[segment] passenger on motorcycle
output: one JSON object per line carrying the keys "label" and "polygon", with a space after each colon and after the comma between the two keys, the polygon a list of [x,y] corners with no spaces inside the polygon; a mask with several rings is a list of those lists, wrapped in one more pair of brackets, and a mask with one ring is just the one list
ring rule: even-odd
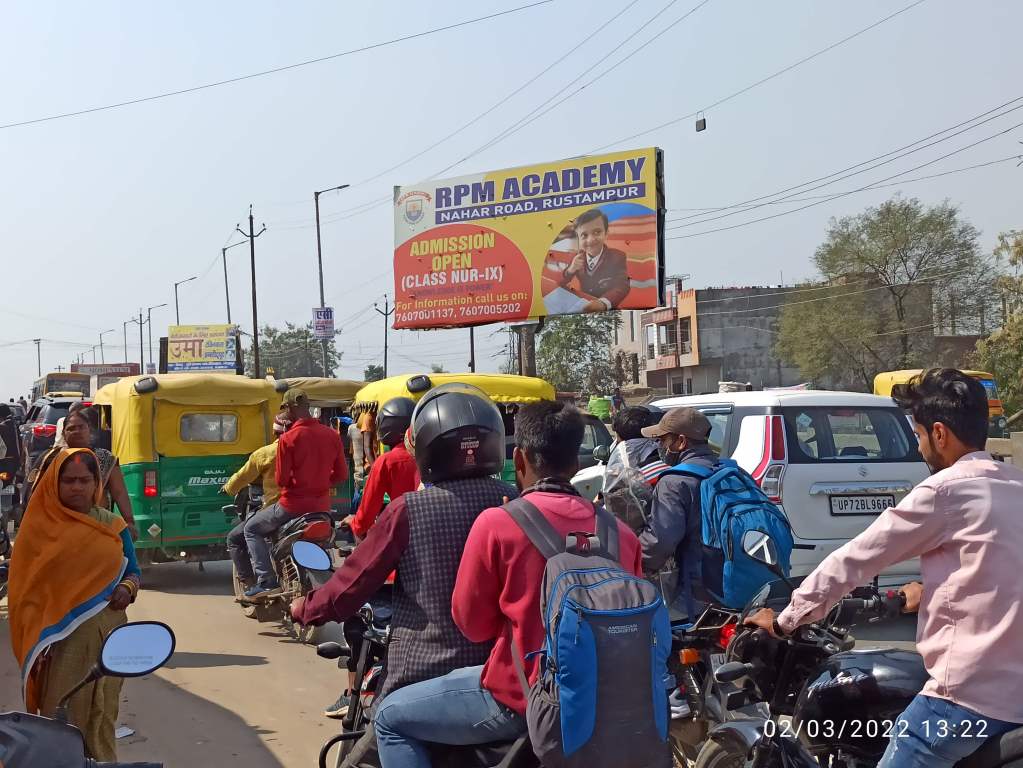
{"label": "passenger on motorcycle", "polygon": [[984,450],[988,428],[987,392],[977,380],[954,369],[934,369],[892,393],[898,403],[912,414],[920,452],[934,474],[855,538],[827,557],[793,594],[789,605],[777,618],[771,609],[761,610],[748,621],[775,634],[790,634],[799,626],[820,620],[843,595],[893,564],[919,556],[923,583],[906,586],[906,612],[919,610],[917,645],[930,678],[899,719],[880,765],[889,768],[908,766],[950,766],[980,748],[987,736],[997,736],[1023,723],[1023,655],[1019,641],[1023,634],[1023,527],[1020,523],[1023,470],[995,460]]}
{"label": "passenger on motorcycle", "polygon": [[[424,743],[474,744],[515,739],[526,732],[526,700],[513,657],[512,638],[519,649],[536,650],[543,645],[544,629],[540,611],[541,587],[546,561],[506,511],[495,503],[477,518],[467,539],[451,601],[451,616],[465,637],[481,644],[495,643],[484,666],[465,666],[441,677],[397,690],[378,705],[375,724],[383,768],[430,766],[430,760]],[[562,537],[572,532],[593,532],[597,526],[593,504],[579,496],[571,484],[585,425],[577,409],[560,402],[544,401],[523,406],[516,417],[514,461],[517,485]],[[638,576],[641,571],[641,554],[637,537],[619,521],[621,563]],[[522,660],[531,684],[540,672],[536,656]],[[416,435],[417,454],[421,437]]]}
{"label": "passenger on motorcycle", "polygon": [[[275,418],[273,425],[274,441],[269,445],[256,449],[245,463],[222,487],[222,492],[234,497],[247,486],[259,481],[262,486],[264,507],[278,502],[280,491],[275,478],[278,441],[291,425],[290,419],[280,412]],[[240,580],[247,590],[255,584],[244,535],[245,519],[229,532],[227,539],[228,552],[238,571]]]}
{"label": "passenger on motorcycle", "polygon": [[[405,494],[388,505],[362,541],[326,585],[291,603],[292,616],[298,623],[315,625],[349,619],[383,586],[390,572],[397,570],[385,677],[376,699],[382,702],[388,694],[413,683],[434,678],[461,667],[484,663],[491,644],[468,641],[453,622],[451,601],[459,560],[472,524],[484,509],[500,505],[505,499],[516,495],[515,488],[492,477],[503,467],[505,451],[504,422],[499,410],[481,389],[461,384],[447,384],[430,390],[419,403],[412,418],[416,464],[429,487]],[[354,764],[374,743],[375,737],[370,730],[348,759]]]}
{"label": "passenger on motorcycle", "polygon": [[[689,475],[667,475],[657,480],[650,512],[650,523],[639,535],[643,553],[643,569],[648,574],[657,574],[673,556],[679,573],[677,586],[663,585],[666,601],[675,614],[672,618],[695,617],[697,610],[697,600],[703,598],[700,479]],[[692,408],[681,407],[670,409],[655,425],[641,429],[642,436],[658,440],[659,459],[669,467],[684,463],[713,468],[719,457],[707,443],[712,427],[706,416]]]}
{"label": "passenger on motorcycle", "polygon": [[399,397],[389,400],[381,407],[376,419],[378,439],[390,449],[373,463],[356,514],[347,516],[344,521],[359,538],[364,538],[383,508],[385,493],[391,502],[407,492],[416,490],[420,482],[419,472],[414,458],[405,447],[404,436],[410,426],[415,404],[410,398]]}
{"label": "passenger on motorcycle", "polygon": [[348,476],[348,468],[340,438],[337,432],[311,417],[307,394],[302,389],[289,389],[284,396],[281,409],[291,423],[291,427],[278,439],[274,478],[280,490],[280,498],[248,518],[242,527],[245,546],[231,551],[240,579],[255,579],[256,583],[244,592],[247,599],[263,597],[279,591],[271,564],[266,537],[296,516],[330,510],[330,488],[345,481]]}

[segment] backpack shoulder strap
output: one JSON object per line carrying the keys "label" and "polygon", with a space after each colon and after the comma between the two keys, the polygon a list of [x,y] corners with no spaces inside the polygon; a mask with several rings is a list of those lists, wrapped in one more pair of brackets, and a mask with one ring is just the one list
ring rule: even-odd
{"label": "backpack shoulder strap", "polygon": [[564,551],[564,545],[561,538],[536,506],[527,500],[520,497],[507,502],[503,507],[538,551],[543,555],[545,559],[549,559]]}
{"label": "backpack shoulder strap", "polygon": [[617,520],[604,506],[595,506],[596,515],[595,532],[610,558],[614,561],[620,563],[619,531]]}
{"label": "backpack shoulder strap", "polygon": [[714,475],[718,467],[707,467],[702,465],[687,463],[680,463],[664,471],[661,475],[670,474],[678,474],[694,476],[702,480],[709,478]]}

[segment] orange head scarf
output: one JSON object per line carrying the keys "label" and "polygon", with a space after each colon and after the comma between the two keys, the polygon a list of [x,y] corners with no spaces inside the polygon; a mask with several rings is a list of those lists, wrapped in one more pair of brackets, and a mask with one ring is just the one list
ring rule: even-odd
{"label": "orange head scarf", "polygon": [[[63,449],[38,480],[22,522],[11,558],[8,600],[12,648],[21,668],[27,711],[36,712],[38,702],[38,682],[32,674],[36,659],[52,644],[69,636],[77,627],[103,609],[122,576],[126,565],[120,533],[127,525],[118,516],[110,526],[63,505],[59,493],[59,475],[64,463],[81,453],[96,457],[87,449]],[[102,497],[102,485],[97,482],[96,501]]]}

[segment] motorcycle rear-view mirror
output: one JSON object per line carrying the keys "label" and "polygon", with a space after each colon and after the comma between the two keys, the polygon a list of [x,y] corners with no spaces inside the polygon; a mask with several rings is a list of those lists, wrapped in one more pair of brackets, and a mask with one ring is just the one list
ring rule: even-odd
{"label": "motorcycle rear-view mirror", "polygon": [[327,552],[315,544],[305,541],[296,541],[292,547],[292,557],[298,565],[309,570],[321,571],[330,570],[332,566],[331,558]]}
{"label": "motorcycle rear-view mirror", "polygon": [[109,634],[104,642],[100,655],[99,664],[101,672],[106,675],[120,677],[137,677],[149,674],[164,665],[172,656],[175,646],[175,636],[168,626],[159,622],[134,622],[117,627]]}
{"label": "motorcycle rear-view mirror", "polygon": [[606,463],[610,456],[610,451],[607,445],[598,445],[592,450],[592,455],[595,460],[601,463]]}

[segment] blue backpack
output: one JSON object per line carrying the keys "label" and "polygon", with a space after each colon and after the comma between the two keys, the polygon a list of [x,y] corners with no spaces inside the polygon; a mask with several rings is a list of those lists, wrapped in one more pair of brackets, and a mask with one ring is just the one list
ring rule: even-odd
{"label": "blue backpack", "polygon": [[541,589],[541,616],[545,629],[545,643],[540,652],[540,675],[531,689],[527,682],[521,652],[512,635],[512,654],[527,700],[527,725],[534,752],[546,768],[619,768],[623,766],[670,768],[672,762],[668,740],[668,688],[675,687],[666,667],[672,643],[668,612],[655,585],[624,570],[618,562],[618,521],[601,506],[596,509],[596,533],[572,533],[562,538],[533,504],[519,497],[503,507],[547,561]]}
{"label": "blue backpack", "polygon": [[[750,557],[743,548],[744,533],[751,530],[764,532],[772,538],[777,549],[780,569],[788,576],[793,540],[790,525],[782,512],[764,493],[753,478],[732,460],[722,459],[712,469],[701,465],[681,463],[663,472],[660,477],[671,474],[688,475],[699,479],[702,520],[702,541],[703,549],[702,580],[705,588],[715,600],[730,608],[741,608],[766,584],[778,578],[766,566]],[[689,600],[687,583],[684,589]]]}

